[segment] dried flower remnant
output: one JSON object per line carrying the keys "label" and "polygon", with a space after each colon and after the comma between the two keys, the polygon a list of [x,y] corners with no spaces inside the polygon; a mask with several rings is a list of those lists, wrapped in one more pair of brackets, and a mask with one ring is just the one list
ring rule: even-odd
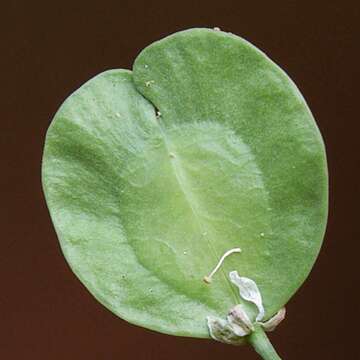
{"label": "dried flower remnant", "polygon": [[261,322],[264,316],[265,312],[263,307],[261,294],[258,287],[254,281],[248,278],[240,277],[236,271],[229,272],[229,279],[239,288],[241,298],[256,305],[258,309],[258,314],[254,322],[251,322],[250,318],[242,304],[235,305],[229,312],[226,319],[223,319],[211,316],[206,317],[210,336],[215,340],[229,344],[236,345],[242,344],[242,338],[250,334],[254,331],[256,323],[258,324],[266,331],[273,331],[276,327],[285,317],[285,308],[283,308],[274,316],[265,322]]}

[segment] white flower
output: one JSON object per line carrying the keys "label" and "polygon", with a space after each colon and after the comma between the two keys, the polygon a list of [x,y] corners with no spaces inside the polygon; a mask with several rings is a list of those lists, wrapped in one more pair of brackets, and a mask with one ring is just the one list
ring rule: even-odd
{"label": "white flower", "polygon": [[[226,319],[223,319],[211,316],[207,316],[207,323],[211,337],[215,340],[229,344],[238,345],[243,343],[243,337],[249,335],[254,330],[254,326],[244,308],[241,304],[239,304],[230,309]],[[262,301],[262,297],[258,287],[254,281],[245,277],[240,277],[236,271],[229,272],[229,277],[232,283],[236,285],[239,289],[240,296],[246,301],[251,302],[258,308],[258,315],[256,316],[255,323],[259,324],[263,327],[265,331],[273,331],[276,327],[285,317],[285,308],[280,309],[278,313],[265,322],[261,322],[265,314],[265,312]]]}

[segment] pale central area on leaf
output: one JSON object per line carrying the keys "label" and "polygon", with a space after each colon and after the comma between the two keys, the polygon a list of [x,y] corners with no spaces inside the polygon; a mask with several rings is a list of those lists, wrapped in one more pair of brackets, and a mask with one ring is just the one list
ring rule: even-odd
{"label": "pale central area on leaf", "polygon": [[[126,179],[119,201],[124,230],[138,260],[143,266],[176,291],[194,300],[205,302],[212,309],[225,311],[241,301],[236,290],[230,285],[226,274],[231,270],[238,270],[241,274],[250,271],[253,262],[259,263],[261,259],[255,251],[254,243],[265,242],[262,234],[269,232],[269,221],[267,195],[262,179],[261,173],[249,148],[232,130],[223,125],[209,121],[169,126],[159,125],[159,135],[149,139],[144,151],[132,157],[120,174],[121,178]],[[215,275],[211,286],[206,286],[202,280],[203,276],[213,268],[224,251],[237,245],[243,250],[242,254],[228,259],[219,272]]]}

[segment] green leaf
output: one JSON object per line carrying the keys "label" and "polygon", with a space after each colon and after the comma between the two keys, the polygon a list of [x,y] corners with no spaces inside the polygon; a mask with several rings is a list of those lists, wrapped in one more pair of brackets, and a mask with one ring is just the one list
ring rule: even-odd
{"label": "green leaf", "polygon": [[[56,114],[47,133],[43,161],[43,184],[47,202],[64,255],[75,273],[91,293],[104,305],[120,317],[132,323],[165,333],[197,337],[209,337],[206,321],[207,316],[225,317],[230,308],[242,301],[237,288],[229,281],[228,272],[234,271],[256,282],[262,296],[266,320],[282,308],[306,278],[318,254],[324,233],[327,213],[327,169],[323,142],[309,109],[295,85],[283,71],[260,51],[244,40],[231,34],[205,29],[193,29],[174,34],[147,47],[136,59],[133,72],[122,70],[107,71],[90,80],[68,98]],[[226,251],[239,246],[243,252],[227,257],[209,285],[202,281]],[[258,312],[255,306],[244,303],[253,320]]]}

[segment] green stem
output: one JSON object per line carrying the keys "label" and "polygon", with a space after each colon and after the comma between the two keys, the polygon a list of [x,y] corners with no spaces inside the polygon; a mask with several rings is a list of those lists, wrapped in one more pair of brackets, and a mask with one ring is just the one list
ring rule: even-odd
{"label": "green stem", "polygon": [[281,360],[281,359],[273,347],[264,331],[260,326],[256,326],[255,330],[249,335],[248,340],[250,343],[254,348],[259,355],[265,360]]}

